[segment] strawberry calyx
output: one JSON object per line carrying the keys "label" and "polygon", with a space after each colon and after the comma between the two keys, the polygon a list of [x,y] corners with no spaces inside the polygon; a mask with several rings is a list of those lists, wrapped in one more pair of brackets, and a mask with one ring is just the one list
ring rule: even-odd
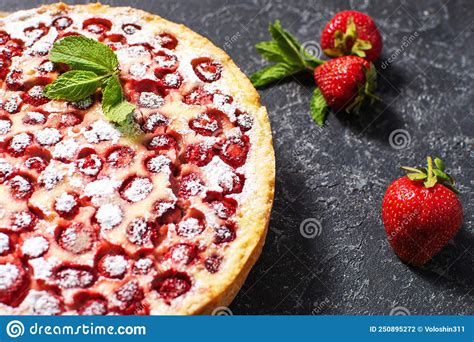
{"label": "strawberry calyx", "polygon": [[368,98],[371,104],[375,101],[380,101],[380,98],[374,94],[377,84],[377,72],[375,66],[370,62],[370,68],[364,68],[365,78],[365,84],[358,84],[358,94],[354,99],[345,109],[346,112],[353,112],[358,113],[361,107]]}
{"label": "strawberry calyx", "polygon": [[426,188],[430,188],[434,187],[437,183],[444,185],[455,193],[459,193],[459,190],[455,186],[455,182],[454,178],[445,172],[445,166],[443,162],[440,158],[435,158],[433,166],[433,160],[431,156],[427,156],[427,168],[416,168],[404,166],[400,167],[407,172],[407,176],[410,180],[422,182]]}
{"label": "strawberry calyx", "polygon": [[369,41],[360,39],[358,38],[356,25],[352,16],[347,20],[346,28],[346,32],[343,32],[340,30],[335,31],[334,36],[334,48],[328,49],[324,49],[325,54],[331,57],[339,57],[347,55],[355,55],[363,58],[367,57],[365,51],[371,49],[372,45]]}

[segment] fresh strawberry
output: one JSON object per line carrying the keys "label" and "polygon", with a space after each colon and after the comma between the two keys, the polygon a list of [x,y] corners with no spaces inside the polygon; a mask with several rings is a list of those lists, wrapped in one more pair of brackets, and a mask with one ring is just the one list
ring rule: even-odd
{"label": "fresh strawberry", "polygon": [[321,37],[321,47],[326,55],[330,57],[340,57],[346,55],[355,55],[364,58],[369,61],[374,61],[379,58],[382,48],[382,39],[380,33],[371,17],[361,12],[351,10],[338,12],[329,22],[323,30]]}
{"label": "fresh strawberry", "polygon": [[324,120],[324,113],[327,106],[337,111],[345,109],[348,112],[352,110],[357,111],[363,103],[366,98],[376,99],[372,92],[376,86],[376,72],[375,68],[372,64],[361,58],[356,56],[345,56],[339,58],[333,59],[316,68],[314,72],[314,77],[319,87],[315,92],[311,101],[312,110],[315,121],[322,124]]}
{"label": "fresh strawberry", "polygon": [[461,227],[463,220],[463,211],[462,206],[455,192],[454,181],[444,170],[444,163],[436,157],[434,168],[431,157],[428,157],[428,168],[416,168],[402,167],[408,172],[407,176],[399,178],[390,185],[385,194],[382,205],[382,217],[391,246],[402,261],[417,266],[425,264],[449,242]]}

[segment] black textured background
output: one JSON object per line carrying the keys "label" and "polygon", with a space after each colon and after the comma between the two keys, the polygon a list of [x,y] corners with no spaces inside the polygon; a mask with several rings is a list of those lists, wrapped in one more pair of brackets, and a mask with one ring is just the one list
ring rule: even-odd
{"label": "black textured background", "polygon": [[[313,124],[308,111],[308,104],[313,86],[311,77],[289,79],[261,92],[263,104],[267,106],[272,124],[277,164],[276,198],[266,245],[262,255],[230,309],[236,314],[474,314],[474,208],[474,132],[474,2],[468,0],[418,1],[332,0],[322,1],[220,1],[216,0],[176,1],[144,1],[122,0],[103,3],[134,6],[187,25],[225,49],[245,73],[249,74],[264,65],[253,47],[256,42],[268,39],[267,24],[277,19],[311,49],[319,39],[320,31],[328,19],[339,10],[354,8],[373,15],[382,33],[385,45],[379,68],[379,94],[384,101],[364,110],[364,116],[331,115],[323,130]],[[443,157],[453,176],[458,180],[465,212],[464,226],[450,244],[424,268],[412,268],[400,262],[388,245],[379,212],[383,194],[390,181],[402,175],[397,166],[423,163],[427,153]],[[33,7],[49,1],[1,0],[0,10],[11,11]],[[318,229],[314,238],[305,238],[300,229],[303,220],[315,223]]]}

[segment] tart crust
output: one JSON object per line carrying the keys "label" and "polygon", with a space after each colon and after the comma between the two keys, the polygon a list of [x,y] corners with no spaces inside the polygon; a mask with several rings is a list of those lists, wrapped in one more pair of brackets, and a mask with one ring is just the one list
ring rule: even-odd
{"label": "tart crust", "polygon": [[[239,206],[236,221],[239,227],[239,235],[225,252],[226,260],[225,268],[214,274],[210,274],[208,279],[199,279],[208,283],[208,291],[183,298],[179,303],[168,310],[152,310],[150,314],[211,314],[216,308],[229,305],[237,294],[245,281],[250,270],[260,256],[264,244],[274,197],[275,175],[275,161],[270,123],[266,109],[260,102],[260,96],[247,77],[224,51],[216,46],[206,38],[193,31],[184,25],[175,23],[144,11],[128,7],[112,7],[98,3],[85,5],[76,5],[72,6],[60,3],[40,7],[36,9],[22,11],[25,15],[52,11],[94,14],[98,16],[106,13],[110,16],[117,14],[138,16],[149,25],[153,25],[158,28],[162,28],[178,37],[180,41],[186,41],[190,50],[196,47],[203,48],[220,62],[227,71],[226,78],[226,83],[231,94],[239,97],[239,101],[253,110],[255,117],[252,139],[253,150],[248,156],[246,164],[252,175],[248,180],[252,182],[254,191],[243,199]],[[0,12],[1,17],[9,16],[7,12]]]}

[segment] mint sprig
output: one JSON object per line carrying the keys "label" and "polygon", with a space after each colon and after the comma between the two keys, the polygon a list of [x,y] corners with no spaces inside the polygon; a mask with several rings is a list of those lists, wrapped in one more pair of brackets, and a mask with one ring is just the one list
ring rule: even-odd
{"label": "mint sprig", "polygon": [[125,124],[136,107],[125,100],[121,84],[118,76],[118,60],[116,55],[110,47],[92,39],[87,38],[83,36],[68,36],[55,43],[50,51],[49,58],[51,62],[67,64],[71,70],[62,74],[53,82],[45,87],[44,94],[47,98],[58,100],[77,101],[82,100],[93,94],[100,88],[102,89],[102,109],[105,115],[109,120],[118,124]]}
{"label": "mint sprig", "polygon": [[[274,24],[269,24],[269,31],[273,40],[257,43],[255,46],[260,55],[267,60],[276,64],[274,64],[266,67],[256,72],[249,77],[255,87],[263,87],[282,79],[301,72],[309,72],[313,73],[315,68],[325,62],[308,53],[304,47],[292,34],[282,28],[280,21],[276,20]],[[327,105],[319,89],[316,89],[310,101],[311,116],[318,125],[323,126],[324,122]]]}
{"label": "mint sprig", "polygon": [[275,23],[269,25],[269,31],[273,40],[257,43],[255,47],[264,59],[277,64],[266,67],[256,72],[249,77],[255,87],[264,87],[278,80],[285,78],[303,71],[308,71],[313,72],[314,68],[323,63],[323,61],[309,54],[292,34],[282,28],[280,21],[277,20]]}

